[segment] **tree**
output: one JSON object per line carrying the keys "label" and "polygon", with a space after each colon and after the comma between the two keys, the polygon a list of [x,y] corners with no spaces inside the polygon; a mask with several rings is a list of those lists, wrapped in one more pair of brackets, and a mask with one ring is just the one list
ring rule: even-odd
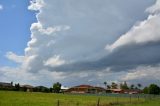
{"label": "tree", "polygon": [[121,82],[120,87],[120,88],[124,90],[129,89],[128,85],[127,85],[126,81],[122,84]]}
{"label": "tree", "polygon": [[120,89],[124,88],[123,87],[123,83],[120,83]]}
{"label": "tree", "polygon": [[142,84],[138,83],[137,85],[139,89],[142,87]]}
{"label": "tree", "polygon": [[148,88],[148,93],[151,94],[160,94],[160,87],[159,86],[155,84],[151,84]]}
{"label": "tree", "polygon": [[52,92],[53,92],[53,88],[49,88],[49,91]]}
{"label": "tree", "polygon": [[138,90],[138,89],[137,85],[134,89]]}
{"label": "tree", "polygon": [[107,85],[107,89],[111,89],[111,86],[109,85]]}
{"label": "tree", "polygon": [[54,93],[59,93],[61,89],[61,84],[58,82],[53,84],[53,89]]}
{"label": "tree", "polygon": [[118,85],[114,82],[112,82],[111,87],[113,89],[117,89],[118,87]]}
{"label": "tree", "polygon": [[13,82],[11,82],[11,86],[13,87]]}
{"label": "tree", "polygon": [[15,90],[18,91],[20,90],[20,84],[18,83],[19,84],[15,84]]}
{"label": "tree", "polygon": [[105,80],[104,84],[107,89],[107,82]]}
{"label": "tree", "polygon": [[145,94],[148,94],[149,92],[148,87],[145,87],[143,90],[144,95]]}
{"label": "tree", "polygon": [[133,83],[130,87],[130,89],[135,89],[135,85]]}

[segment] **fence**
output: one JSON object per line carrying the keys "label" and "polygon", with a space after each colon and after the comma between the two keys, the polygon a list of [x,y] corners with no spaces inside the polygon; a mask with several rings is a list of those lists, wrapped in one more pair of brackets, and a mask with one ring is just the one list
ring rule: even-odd
{"label": "fence", "polygon": [[[155,95],[139,94],[99,94],[101,95],[93,94],[68,94],[71,95],[76,95],[91,96],[95,96],[97,97],[97,101],[93,102],[84,103],[83,101],[83,103],[79,101],[75,102],[77,101],[69,101],[67,102],[63,100],[57,100],[57,102],[55,106],[113,106],[127,104],[136,104],[148,101],[148,100],[152,100],[156,98],[160,98],[160,96],[159,95]],[[104,97],[109,97],[108,99]]]}

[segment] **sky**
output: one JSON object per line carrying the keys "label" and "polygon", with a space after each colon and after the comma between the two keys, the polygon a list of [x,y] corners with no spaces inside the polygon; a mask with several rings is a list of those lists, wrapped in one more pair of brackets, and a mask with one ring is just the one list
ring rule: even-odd
{"label": "sky", "polygon": [[7,0],[1,0],[0,3],[0,60],[0,81],[9,82],[18,82],[21,84],[30,84],[36,86],[40,85],[51,86],[55,82],[61,82],[63,86],[72,86],[80,84],[90,84],[102,87],[105,80],[108,84],[112,82],[120,83],[126,81],[130,84],[142,83],[145,86],[151,83],[155,83],[160,85],[160,73],[160,27],[160,0],[116,0],[82,0],[78,1],[72,0],[33,0],[27,1],[13,0],[15,1]]}
{"label": "sky", "polygon": [[24,49],[27,45],[27,43],[30,39],[31,32],[30,31],[30,27],[33,22],[36,22],[35,12],[28,11],[28,9],[27,8],[30,3],[26,0],[0,0],[0,36],[1,34],[0,43],[0,66],[5,66],[5,65],[9,66],[13,66],[17,65],[10,61],[7,61],[5,57],[6,52],[11,51],[16,53],[20,55],[24,55]]}

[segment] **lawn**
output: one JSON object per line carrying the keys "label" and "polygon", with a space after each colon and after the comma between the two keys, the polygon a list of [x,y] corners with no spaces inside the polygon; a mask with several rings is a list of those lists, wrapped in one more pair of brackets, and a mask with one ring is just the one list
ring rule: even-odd
{"label": "lawn", "polygon": [[62,94],[44,93],[23,92],[21,92],[3,91],[0,91],[0,106],[58,106],[59,103],[59,106],[96,106],[98,99],[99,99],[100,106],[160,106],[160,100],[156,99],[151,100],[147,100],[142,98],[131,98],[130,100],[130,97],[117,97],[92,95],[80,95]]}

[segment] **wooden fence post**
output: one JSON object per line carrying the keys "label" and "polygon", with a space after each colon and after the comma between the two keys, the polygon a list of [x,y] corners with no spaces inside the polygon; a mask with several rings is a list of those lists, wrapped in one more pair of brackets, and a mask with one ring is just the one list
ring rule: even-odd
{"label": "wooden fence post", "polygon": [[130,104],[131,102],[131,94],[130,96]]}
{"label": "wooden fence post", "polygon": [[147,101],[147,96],[145,94],[145,101]]}
{"label": "wooden fence post", "polygon": [[118,96],[115,98],[117,98],[116,101],[118,105]]}
{"label": "wooden fence post", "polygon": [[100,98],[98,98],[97,105],[98,106],[100,106]]}
{"label": "wooden fence post", "polygon": [[57,106],[60,106],[60,103],[58,99],[57,102]]}

